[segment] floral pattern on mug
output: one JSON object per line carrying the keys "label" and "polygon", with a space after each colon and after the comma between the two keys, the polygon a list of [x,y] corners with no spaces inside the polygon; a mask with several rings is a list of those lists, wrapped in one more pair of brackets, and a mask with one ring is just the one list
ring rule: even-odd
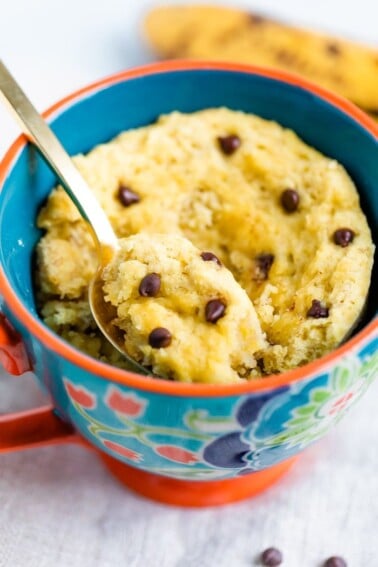
{"label": "floral pattern on mug", "polygon": [[88,409],[95,409],[97,405],[96,395],[83,386],[77,386],[71,381],[64,377],[63,380],[67,394],[74,403],[78,404],[82,407]]}
{"label": "floral pattern on mug", "polygon": [[378,351],[361,356],[349,355],[328,372],[324,370],[306,380],[272,390],[252,393],[241,397],[230,397],[224,405],[218,406],[214,399],[198,398],[194,401],[183,398],[184,412],[176,401],[167,411],[166,400],[158,403],[149,392],[134,392],[121,386],[105,385],[104,393],[97,395],[86,386],[75,384],[74,379],[64,379],[66,391],[74,410],[82,419],[82,433],[100,448],[104,449],[113,456],[150,472],[182,479],[214,479],[229,478],[261,470],[278,463],[294,455],[324,435],[332,425],[338,421],[355,401],[365,392],[378,373]]}
{"label": "floral pattern on mug", "polygon": [[[366,390],[377,375],[378,369],[378,352],[364,360],[363,365],[356,356],[346,357],[343,362],[332,371],[325,386],[314,387],[308,392],[308,403],[292,407],[290,414],[290,418],[282,424],[282,431],[264,441],[269,446],[283,445],[288,448],[297,447],[301,449],[323,436],[328,430],[332,424],[337,423],[344,414]],[[296,396],[300,396],[301,392],[307,387],[299,385],[298,389],[293,387]]]}
{"label": "floral pattern on mug", "polygon": [[143,456],[135,451],[132,450],[125,446],[106,439],[102,441],[106,448],[112,451],[125,458],[134,462],[139,462],[143,460]]}
{"label": "floral pattern on mug", "polygon": [[177,463],[181,463],[189,465],[198,462],[199,460],[198,456],[192,452],[176,446],[170,445],[161,445],[156,447],[156,453],[166,458],[167,459]]}
{"label": "floral pattern on mug", "polygon": [[108,388],[106,395],[105,402],[109,408],[127,417],[133,418],[140,417],[144,414],[148,401],[139,397],[133,393],[124,393],[119,389],[113,386]]}

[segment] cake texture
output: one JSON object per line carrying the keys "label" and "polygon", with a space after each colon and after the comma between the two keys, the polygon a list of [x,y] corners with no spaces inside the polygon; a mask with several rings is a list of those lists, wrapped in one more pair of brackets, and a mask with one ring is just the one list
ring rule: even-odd
{"label": "cake texture", "polygon": [[[341,165],[305,144],[293,131],[259,117],[224,108],[217,108],[186,114],[176,112],[160,117],[155,124],[121,133],[117,138],[75,158],[76,164],[106,212],[118,236],[122,238],[144,234],[133,252],[127,252],[121,281],[136,290],[137,280],[151,272],[160,274],[162,291],[167,285],[172,292],[163,297],[138,297],[138,305],[149,304],[152,311],[138,314],[145,330],[155,327],[169,328],[165,318],[157,314],[165,300],[171,303],[167,309],[177,325],[185,327],[185,342],[204,343],[203,367],[191,374],[189,360],[180,354],[182,369],[156,362],[161,374],[169,378],[192,381],[239,381],[295,368],[331,351],[344,339],[360,315],[369,290],[374,249],[370,232],[354,183]],[[45,232],[37,246],[36,279],[37,298],[42,318],[55,331],[78,348],[99,359],[126,368],[126,361],[102,337],[91,316],[87,300],[88,285],[97,268],[96,252],[87,226],[62,188],[56,187],[38,216],[38,224]],[[235,339],[243,351],[248,337],[251,345],[244,351],[249,364],[242,363],[226,378],[210,364],[219,327],[228,325],[225,316],[214,325],[203,320],[204,305],[214,297],[238,298],[241,312],[232,314],[236,337],[227,338],[230,361],[236,348]],[[194,294],[191,308],[198,307],[201,317],[191,315],[190,326],[180,320],[181,300],[185,306],[185,294]],[[169,269],[147,258],[159,241],[164,243],[157,257],[182,263]],[[126,319],[131,305],[128,298],[114,301]],[[218,261],[201,259],[200,253],[214,254]],[[171,345],[161,351],[163,359],[176,343],[172,337]],[[193,261],[193,274],[184,273],[184,266]],[[117,294],[109,287],[107,292],[112,303]],[[127,335],[132,336],[131,319],[127,319]],[[205,329],[209,329],[209,345],[205,340]],[[133,257],[138,248],[142,257]],[[250,320],[249,335],[245,325]],[[137,355],[149,356],[146,350]],[[127,279],[128,264],[131,280]]]}

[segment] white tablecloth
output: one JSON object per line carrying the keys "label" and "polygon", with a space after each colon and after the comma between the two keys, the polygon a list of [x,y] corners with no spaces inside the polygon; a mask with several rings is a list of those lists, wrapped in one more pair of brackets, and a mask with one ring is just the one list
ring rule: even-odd
{"label": "white tablecloth", "polygon": [[[110,476],[93,453],[73,446],[57,446],[0,456],[0,567],[240,567],[253,565],[259,552],[268,545],[276,545],[284,551],[286,567],[320,567],[322,560],[332,554],[343,554],[351,567],[376,567],[378,563],[377,529],[378,525],[378,421],[377,402],[378,384],[374,385],[365,397],[327,438],[305,454],[284,480],[264,494],[243,503],[217,509],[189,510],[165,507],[142,499],[127,491]],[[0,54],[39,109],[43,109],[60,97],[89,82],[127,67],[148,61],[153,57],[139,36],[139,21],[147,7],[158,3],[141,0],[64,0],[0,0]],[[297,22],[335,31],[378,44],[378,4],[372,0],[361,0],[353,3],[340,0],[320,0],[311,3],[298,0],[256,0],[237,3]],[[0,412],[37,406],[43,399],[30,376],[17,379],[0,375]],[[18,131],[9,116],[0,107],[0,156]]]}

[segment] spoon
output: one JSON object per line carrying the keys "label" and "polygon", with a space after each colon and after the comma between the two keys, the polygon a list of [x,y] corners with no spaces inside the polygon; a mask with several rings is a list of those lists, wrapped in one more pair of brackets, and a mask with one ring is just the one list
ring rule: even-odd
{"label": "spoon", "polygon": [[124,334],[116,327],[111,322],[114,317],[114,308],[105,302],[103,291],[101,275],[104,267],[110,262],[119,249],[119,243],[116,235],[104,211],[71,159],[47,124],[35,108],[0,59],[0,97],[17,120],[26,136],[36,147],[44,159],[56,175],[65,190],[74,203],[90,229],[96,245],[99,261],[96,273],[89,285],[88,296],[91,311],[98,327],[109,342],[124,355],[133,370],[144,375],[151,374],[147,370],[128,355],[124,346]]}

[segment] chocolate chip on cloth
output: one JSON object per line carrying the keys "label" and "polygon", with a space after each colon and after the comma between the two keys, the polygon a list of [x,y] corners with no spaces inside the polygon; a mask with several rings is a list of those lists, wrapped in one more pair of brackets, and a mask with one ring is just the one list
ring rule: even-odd
{"label": "chocolate chip on cloth", "polygon": [[347,563],[346,562],[342,557],[338,556],[332,556],[326,560],[323,566],[324,567],[347,567]]}
{"label": "chocolate chip on cloth", "polygon": [[261,564],[267,567],[276,567],[280,565],[283,561],[283,556],[282,552],[278,549],[273,547],[271,547],[264,550],[261,555]]}
{"label": "chocolate chip on cloth", "polygon": [[225,383],[244,380],[252,377],[257,370],[257,362],[254,354],[267,346],[252,303],[245,292],[226,268],[220,270],[216,261],[204,261],[199,250],[186,239],[178,235],[140,233],[131,237],[120,239],[120,250],[103,273],[105,299],[117,311],[112,323],[125,333],[125,348],[130,356],[145,366],[151,367],[155,375],[184,381],[213,382]]}

